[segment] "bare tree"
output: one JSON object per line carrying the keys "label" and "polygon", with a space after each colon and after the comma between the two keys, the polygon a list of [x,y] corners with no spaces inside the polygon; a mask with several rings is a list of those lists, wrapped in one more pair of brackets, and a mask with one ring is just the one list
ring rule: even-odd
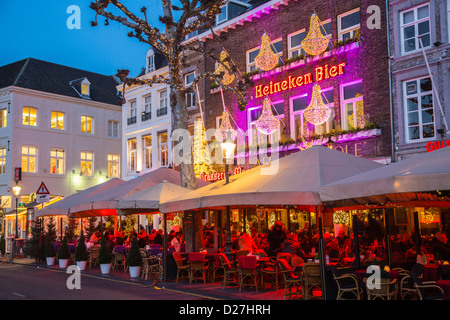
{"label": "bare tree", "polygon": [[[95,4],[91,2],[90,8],[96,12],[95,21],[90,22],[93,27],[97,25],[97,15],[106,18],[105,24],[109,25],[109,20],[116,21],[130,28],[129,37],[133,37],[147,44],[167,58],[169,71],[168,77],[157,76],[147,79],[129,78],[129,70],[118,70],[117,77],[126,85],[150,85],[163,83],[170,86],[170,103],[172,111],[172,131],[179,129],[187,129],[187,122],[188,116],[185,97],[187,93],[195,92],[197,83],[203,78],[214,78],[219,85],[224,73],[204,72],[196,76],[191,87],[185,88],[183,84],[182,71],[184,52],[193,51],[206,56],[222,64],[229,73],[236,75],[237,68],[231,64],[231,59],[222,61],[211,51],[206,51],[201,42],[194,44],[182,44],[186,36],[195,31],[210,28],[215,38],[220,41],[220,37],[214,35],[212,28],[217,14],[221,13],[221,6],[225,4],[227,0],[179,0],[180,6],[172,5],[171,0],[162,0],[163,15],[158,18],[165,27],[164,32],[150,25],[147,18],[147,8],[143,6],[138,14],[132,12],[123,4],[119,1],[111,0],[96,0]],[[234,93],[240,109],[244,109],[247,103],[246,91],[251,83],[247,78],[241,78],[236,81],[234,86],[222,86],[223,89]],[[197,189],[196,179],[193,162],[179,164],[182,186],[192,189]],[[177,21],[174,17],[174,12],[179,16]],[[113,10],[119,14],[112,14]]]}

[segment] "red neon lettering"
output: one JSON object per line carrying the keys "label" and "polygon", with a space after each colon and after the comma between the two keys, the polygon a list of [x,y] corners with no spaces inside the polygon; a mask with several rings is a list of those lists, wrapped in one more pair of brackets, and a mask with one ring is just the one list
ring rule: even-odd
{"label": "red neon lettering", "polygon": [[345,63],[341,63],[338,65],[339,69],[339,75],[342,75],[344,72],[344,68],[346,64]]}
{"label": "red neon lettering", "polygon": [[269,93],[269,87],[267,86],[266,85],[263,89],[263,93],[264,95],[268,95]]}
{"label": "red neon lettering", "polygon": [[328,79],[329,77],[328,69],[328,65],[325,65],[325,79]]}
{"label": "red neon lettering", "polygon": [[295,88],[296,86],[295,82],[295,78],[294,78],[291,76],[289,76],[289,89]]}
{"label": "red neon lettering", "polygon": [[288,86],[288,82],[289,81],[285,80],[283,82],[282,80],[281,87],[282,91],[283,91],[287,90]]}
{"label": "red neon lettering", "polygon": [[315,69],[316,73],[315,71],[316,75],[316,81],[321,81],[323,78],[323,69],[322,67],[318,67]]}
{"label": "red neon lettering", "polygon": [[256,98],[262,97],[263,93],[262,92],[262,85],[257,85],[255,88],[255,92]]}
{"label": "red neon lettering", "polygon": [[296,78],[296,85],[299,86],[303,85],[303,76],[300,76]]}
{"label": "red neon lettering", "polygon": [[333,77],[337,76],[337,68],[336,66],[332,66],[330,69],[330,76]]}
{"label": "red neon lettering", "polygon": [[312,80],[311,73],[309,73],[304,76],[305,79],[304,84],[308,84],[312,83]]}
{"label": "red neon lettering", "polygon": [[281,91],[280,83],[278,82],[274,84],[274,89],[273,93],[276,93]]}

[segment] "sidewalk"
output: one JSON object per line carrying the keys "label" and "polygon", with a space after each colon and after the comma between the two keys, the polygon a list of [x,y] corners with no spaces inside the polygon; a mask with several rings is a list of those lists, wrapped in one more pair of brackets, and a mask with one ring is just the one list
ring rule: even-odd
{"label": "sidewalk", "polygon": [[[91,268],[87,267],[81,274],[108,280],[125,282],[134,285],[138,285],[149,288],[151,290],[159,289],[175,291],[193,295],[205,297],[205,299],[224,300],[284,300],[284,286],[279,286],[278,290],[268,285],[261,290],[256,291],[254,287],[243,288],[241,293],[237,286],[232,286],[222,287],[222,279],[220,278],[213,283],[208,282],[205,284],[201,281],[190,284],[188,280],[181,280],[177,283],[174,279],[165,282],[159,281],[154,285],[154,279],[144,280],[131,278],[128,272],[121,270],[111,270],[111,274],[105,275],[101,274],[100,268],[98,265]],[[36,263],[34,259],[26,258],[15,258],[13,262],[15,264],[27,265],[33,267],[45,268],[61,272],[67,272],[63,269],[60,269],[59,265],[47,266],[46,263]],[[9,257],[1,258],[0,263],[8,263]],[[297,296],[295,300],[302,300],[302,296]]]}

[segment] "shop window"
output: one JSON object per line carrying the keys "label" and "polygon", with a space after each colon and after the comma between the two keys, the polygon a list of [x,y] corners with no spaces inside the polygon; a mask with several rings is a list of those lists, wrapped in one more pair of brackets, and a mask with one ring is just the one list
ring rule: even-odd
{"label": "shop window", "polygon": [[343,40],[350,39],[356,36],[360,29],[360,7],[345,13],[338,16],[338,40]]}
{"label": "shop window", "polygon": [[407,54],[421,50],[419,37],[422,39],[423,47],[428,49],[431,45],[430,22],[429,4],[428,3],[400,12],[400,30],[401,50],[402,54]]}
{"label": "shop window", "polygon": [[[256,66],[255,58],[259,55],[260,48],[258,47],[247,51],[247,72],[252,72],[260,69]],[[272,41],[271,46],[272,51],[276,53],[276,54],[280,56],[279,60],[280,64],[282,62],[281,58],[282,54],[282,38],[275,40]]]}
{"label": "shop window", "polygon": [[37,147],[33,146],[22,146],[22,170],[23,172],[36,173],[37,171]]}

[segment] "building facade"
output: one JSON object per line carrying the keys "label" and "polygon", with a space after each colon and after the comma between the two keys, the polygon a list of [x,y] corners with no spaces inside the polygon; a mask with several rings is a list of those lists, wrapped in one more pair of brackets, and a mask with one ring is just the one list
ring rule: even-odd
{"label": "building facade", "polygon": [[394,157],[396,161],[406,158],[418,153],[429,152],[450,144],[450,131],[448,125],[450,121],[450,0],[433,1],[412,1],[389,1],[390,56],[392,85],[392,95],[394,134]]}
{"label": "building facade", "polygon": [[[116,89],[117,82],[116,78],[30,58],[0,67],[0,110],[2,117],[0,132],[0,194],[5,201],[12,198],[12,208],[15,208],[15,200],[11,189],[15,184],[15,168],[21,168],[22,176],[18,183],[22,188],[19,202],[27,203],[32,202],[34,196],[43,181],[50,194],[50,198],[57,196],[64,197],[115,177],[120,177],[121,137],[121,108]],[[15,222],[15,216],[7,216],[6,235],[9,235]],[[24,236],[25,216],[21,214],[19,222],[20,237]],[[5,202],[3,206],[7,211],[11,206]]]}

